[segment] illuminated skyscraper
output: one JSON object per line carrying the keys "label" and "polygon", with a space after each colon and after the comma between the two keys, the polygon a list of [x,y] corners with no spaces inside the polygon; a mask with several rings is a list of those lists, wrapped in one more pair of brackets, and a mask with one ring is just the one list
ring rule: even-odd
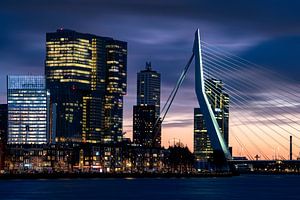
{"label": "illuminated skyscraper", "polygon": [[[229,119],[229,98],[228,94],[224,93],[223,82],[212,78],[205,80],[205,88],[208,99],[217,121],[220,128],[221,133],[228,148]],[[205,124],[205,121],[201,112],[199,108],[195,108],[194,111],[194,152],[197,159],[201,160],[205,160],[211,158],[213,151],[209,138]]]}
{"label": "illuminated skyscraper", "polygon": [[140,71],[137,75],[137,105],[155,105],[156,113],[157,118],[160,114],[160,87],[161,83],[160,74],[152,69],[151,64],[151,62],[146,62],[146,65],[145,70]]}
{"label": "illuminated skyscraper", "polygon": [[126,93],[127,49],[127,43],[110,38],[76,32],[71,30],[60,29],[56,32],[47,34],[45,71],[47,80],[47,86],[50,90],[52,103],[56,106],[56,128],[55,133],[57,141],[62,142],[66,141],[95,143],[121,141],[122,139],[123,97]]}
{"label": "illuminated skyscraper", "polygon": [[8,113],[8,144],[44,144],[49,142],[49,113],[50,93],[46,90],[45,77],[43,76],[23,76],[7,76],[7,91]]}
{"label": "illuminated skyscraper", "polygon": [[137,105],[133,109],[133,141],[138,144],[142,144],[146,146],[153,146],[160,147],[161,143],[161,131],[160,122],[158,119],[160,115],[160,75],[157,71],[152,70],[150,62],[146,62],[146,69],[141,71],[137,75]]}
{"label": "illuminated skyscraper", "polygon": [[203,115],[200,110],[199,108],[194,108],[194,153],[196,157],[196,159],[200,160],[204,160],[210,158],[213,152],[210,141],[208,136],[203,117]]}
{"label": "illuminated skyscraper", "polygon": [[106,63],[105,90],[104,115],[105,119],[104,124],[104,142],[116,141],[121,142],[123,137],[123,97],[126,93],[127,85],[127,43],[125,42],[110,39],[106,39],[106,44],[105,48],[106,52]]}

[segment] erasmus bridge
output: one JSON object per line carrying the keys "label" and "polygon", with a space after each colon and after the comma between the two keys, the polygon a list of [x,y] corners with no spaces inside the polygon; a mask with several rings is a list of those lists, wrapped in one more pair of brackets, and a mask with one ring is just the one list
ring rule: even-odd
{"label": "erasmus bridge", "polygon": [[[230,97],[230,112],[229,137],[231,137],[231,143],[235,144],[234,148],[239,148],[241,156],[245,156],[250,160],[254,160],[260,158],[263,160],[287,160],[299,157],[300,145],[300,122],[299,118],[300,102],[300,89],[297,84],[293,85],[288,84],[285,77],[265,67],[261,66],[200,40],[200,32],[199,29],[195,32],[195,36],[192,54],[184,68],[176,84],[168,98],[161,112],[161,121],[163,122],[169,110],[193,60],[195,65],[195,91],[200,109],[204,119],[208,135],[213,149],[221,153],[226,160],[232,160],[232,156],[225,142],[206,93],[205,79],[209,78],[213,78],[224,81],[226,92]],[[272,152],[274,156],[271,157],[269,152]],[[217,95],[217,91],[212,91]]]}

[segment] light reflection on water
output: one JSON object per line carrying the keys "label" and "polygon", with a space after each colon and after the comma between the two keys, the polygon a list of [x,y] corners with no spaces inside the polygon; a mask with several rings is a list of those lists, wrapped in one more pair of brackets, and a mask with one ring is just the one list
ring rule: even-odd
{"label": "light reflection on water", "polygon": [[184,199],[198,200],[223,199],[255,200],[262,199],[300,199],[299,188],[300,176],[286,175],[274,176],[265,176],[243,175],[238,177],[224,178],[197,178],[175,179],[177,178],[167,179],[162,178],[156,179],[146,178],[134,179],[130,178],[122,179],[102,179],[98,178],[90,179],[62,179],[48,180],[44,179],[34,180],[0,180],[0,200],[19,200],[28,199],[32,200],[39,199],[47,200],[54,199],[70,199],[74,200],[81,199],[101,199],[105,200],[114,199],[118,200],[137,199],[145,200],[152,199],[156,200],[163,199],[179,200]]}

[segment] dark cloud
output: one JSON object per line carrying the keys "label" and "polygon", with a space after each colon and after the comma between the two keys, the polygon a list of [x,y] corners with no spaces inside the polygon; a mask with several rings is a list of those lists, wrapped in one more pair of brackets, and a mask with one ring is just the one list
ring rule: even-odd
{"label": "dark cloud", "polygon": [[118,15],[149,16],[158,16],[161,18],[172,18],[197,19],[201,18],[207,21],[224,22],[240,22],[257,25],[263,25],[266,21],[271,27],[274,23],[286,26],[299,22],[296,17],[298,14],[298,9],[300,5],[299,1],[295,0],[284,1],[276,0],[272,0],[262,1],[258,0],[248,1],[241,1],[235,0],[225,2],[221,0],[203,0],[199,1],[191,0],[186,1],[176,0],[152,1],[154,0],[129,0],[125,1],[121,0],[44,0],[30,0],[26,1],[10,0],[0,2],[2,8],[9,11],[14,10],[19,11],[53,13],[54,10],[57,14],[65,13],[63,14],[75,13],[80,17],[83,15],[91,16],[108,14],[113,15],[120,14]]}
{"label": "dark cloud", "polygon": [[299,73],[300,74],[299,54],[300,46],[300,34],[297,35],[293,35],[269,40],[262,43],[253,48],[246,52],[242,56],[247,59],[254,61],[259,64],[265,66],[271,71],[281,74],[285,74],[289,77],[289,81],[295,80],[296,83],[300,81]]}

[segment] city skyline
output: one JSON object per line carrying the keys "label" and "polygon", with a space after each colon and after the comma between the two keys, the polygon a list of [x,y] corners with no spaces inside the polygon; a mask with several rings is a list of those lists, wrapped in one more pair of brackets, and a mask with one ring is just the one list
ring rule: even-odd
{"label": "city skyline", "polygon": [[[67,28],[71,28],[81,32],[86,32],[119,38],[129,42],[128,67],[128,94],[125,98],[125,123],[124,130],[131,136],[132,106],[135,100],[135,73],[141,69],[145,61],[150,60],[162,74],[162,105],[174,84],[182,67],[191,53],[193,32],[196,26],[201,28],[204,40],[229,50],[254,62],[262,65],[276,67],[275,70],[287,76],[290,80],[284,83],[296,86],[300,78],[295,75],[300,73],[296,59],[296,49],[299,42],[299,22],[295,21],[293,14],[281,16],[275,13],[279,10],[285,11],[287,8],[279,3],[274,6],[267,15],[260,12],[256,20],[263,19],[261,23],[251,23],[245,14],[236,11],[231,14],[218,15],[214,18],[207,12],[198,15],[195,10],[188,6],[180,7],[180,2],[174,1],[170,7],[175,8],[179,16],[175,16],[171,9],[167,9],[167,13],[161,14],[165,4],[159,3],[150,4],[146,2],[140,4],[141,8],[151,7],[143,14],[136,6],[130,7],[134,1],[129,1],[129,5],[124,8],[124,24],[113,24],[119,20],[109,18],[110,14],[103,12],[104,20],[100,21],[100,28],[94,28],[95,22],[85,25],[85,16],[78,23],[67,18],[60,21],[56,19],[48,21],[47,26],[38,27],[39,20],[34,19],[34,13],[25,17],[33,22],[31,26],[26,26],[27,22],[22,20],[14,25],[6,26],[2,34],[3,44],[0,51],[3,52],[0,63],[5,69],[3,74],[23,74],[22,70],[33,74],[43,74],[43,61],[42,56],[45,52],[44,44],[46,32],[56,30],[62,24]],[[193,74],[189,73],[187,78],[165,122],[163,134],[163,144],[168,146],[168,139],[179,138],[192,149],[193,121],[193,109],[188,110],[185,105],[190,104],[195,107],[195,98],[193,90]],[[26,11],[19,7],[20,13],[10,12],[10,4],[0,6],[5,8],[4,16],[12,16],[12,22],[22,16]],[[18,38],[18,34],[25,36],[25,41],[19,41],[18,46],[19,50],[15,51],[16,47],[8,42]],[[135,16],[141,16],[152,25],[146,26]],[[75,12],[89,8],[81,8],[75,3],[73,7]],[[1,90],[1,103],[5,102],[3,85]],[[290,48],[290,55],[279,49]],[[152,13],[155,7],[159,8],[152,20]],[[223,17],[227,28],[218,21]],[[55,1],[51,6],[56,10],[58,5]],[[248,5],[244,4],[237,4],[237,9]],[[250,11],[260,9],[254,6],[250,6]],[[45,5],[36,4],[42,11]],[[209,4],[205,6],[208,11],[212,9]],[[50,16],[51,12],[46,12],[43,16]],[[17,53],[19,59],[11,59]],[[251,2],[251,5],[261,5],[256,2]],[[233,14],[241,17],[238,21]],[[186,12],[191,14],[187,16],[182,14]],[[269,6],[266,2],[262,7]],[[273,16],[272,20],[268,18],[269,15]],[[107,6],[114,6],[114,4],[107,4]],[[94,11],[90,15],[97,15]],[[117,5],[116,10],[121,9]],[[264,27],[260,24],[268,24]],[[119,31],[121,25],[123,31]],[[289,12],[294,14],[293,9]],[[0,81],[4,80],[2,75]],[[5,26],[6,22],[1,21]],[[296,78],[296,82],[291,80]],[[274,85],[283,83],[278,82]],[[137,26],[141,28],[133,28]]]}

